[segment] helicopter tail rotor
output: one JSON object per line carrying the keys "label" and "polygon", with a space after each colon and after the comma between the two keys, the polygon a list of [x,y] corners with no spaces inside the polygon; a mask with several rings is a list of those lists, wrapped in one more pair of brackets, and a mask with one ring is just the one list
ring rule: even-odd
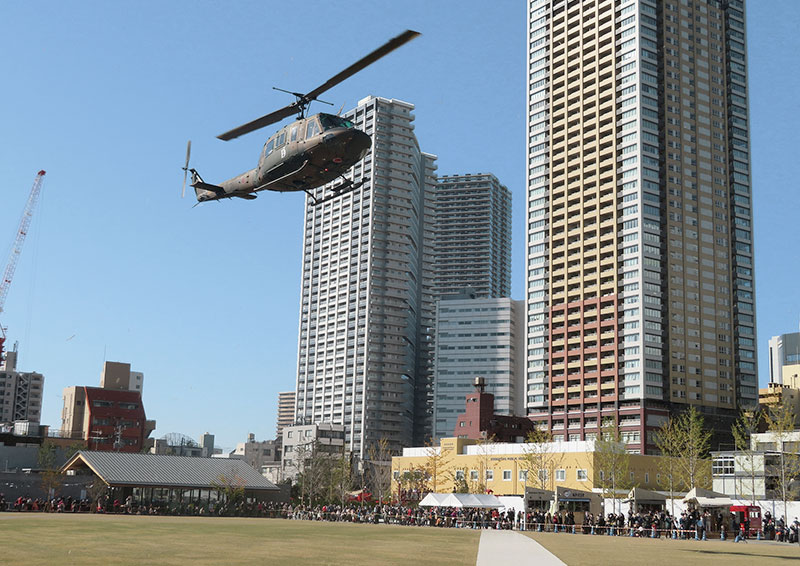
{"label": "helicopter tail rotor", "polygon": [[189,170],[189,166],[191,147],[191,140],[189,140],[187,146],[185,165],[183,168],[184,174],[183,184],[182,189],[181,198],[185,198],[185,190],[187,178]]}

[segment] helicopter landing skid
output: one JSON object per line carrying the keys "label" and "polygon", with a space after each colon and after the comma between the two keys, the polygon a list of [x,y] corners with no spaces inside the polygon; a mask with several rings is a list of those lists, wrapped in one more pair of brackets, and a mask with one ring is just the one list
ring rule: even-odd
{"label": "helicopter landing skid", "polygon": [[346,180],[343,184],[331,189],[332,193],[322,198],[318,199],[307,189],[303,189],[312,201],[312,206],[316,207],[342,195],[356,190],[362,186],[367,179],[363,179],[354,184],[351,180]]}

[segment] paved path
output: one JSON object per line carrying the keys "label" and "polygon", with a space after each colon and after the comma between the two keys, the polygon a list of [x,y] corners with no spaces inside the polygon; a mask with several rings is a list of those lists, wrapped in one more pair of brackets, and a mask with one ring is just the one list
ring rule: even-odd
{"label": "paved path", "polygon": [[517,566],[529,565],[544,566],[566,566],[563,562],[530,537],[513,531],[501,530],[483,530],[481,534],[476,566],[493,566],[506,564]]}

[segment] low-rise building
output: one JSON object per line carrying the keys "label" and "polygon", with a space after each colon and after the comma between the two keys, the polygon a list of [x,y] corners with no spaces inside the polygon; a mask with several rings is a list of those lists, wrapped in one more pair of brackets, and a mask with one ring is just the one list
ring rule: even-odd
{"label": "low-rise building", "polygon": [[318,423],[316,424],[295,425],[283,428],[282,445],[283,449],[282,470],[282,478],[287,479],[293,479],[302,471],[306,460],[317,454],[322,454],[332,458],[341,456],[345,451],[345,426],[331,423]]}
{"label": "low-rise building", "polygon": [[281,443],[280,439],[267,440],[263,441],[256,441],[255,434],[250,433],[246,442],[238,443],[235,449],[229,453],[228,457],[234,459],[241,459],[256,469],[263,475],[272,481],[276,482],[280,481],[281,455]]}
{"label": "low-rise building", "polygon": [[[440,493],[447,493],[466,487],[472,492],[489,491],[500,496],[523,496],[527,486],[553,490],[559,487],[591,491],[601,489],[605,472],[596,441],[565,441],[539,444],[527,443],[500,443],[461,438],[443,438],[438,446],[405,448],[402,455],[392,459],[393,492],[403,495],[405,477],[426,476],[426,489]],[[628,478],[620,482],[620,493],[634,486],[652,490],[666,489],[667,482],[659,467],[660,456],[628,454]],[[528,458],[535,464],[536,469],[532,471]],[[529,458],[529,454],[541,455]],[[434,476],[436,485],[431,484]]]}
{"label": "low-rise building", "polygon": [[[712,472],[713,490],[735,498],[748,499],[780,499],[780,482],[782,454],[785,468],[792,478],[798,475],[797,462],[800,457],[800,429],[782,435],[772,432],[752,434],[749,450],[735,450],[712,452]],[[793,483],[800,484],[800,480]]]}
{"label": "low-rise building", "polygon": [[532,421],[525,417],[495,414],[495,395],[485,392],[486,383],[484,377],[476,377],[474,381],[475,391],[467,395],[464,412],[458,415],[454,423],[454,429],[450,432],[454,436],[463,438],[492,440],[496,442],[522,442],[528,434],[533,431],[534,426]]}
{"label": "low-rise building", "polygon": [[769,382],[767,388],[759,388],[759,405],[762,410],[768,411],[773,408],[782,407],[791,407],[794,415],[795,423],[795,427],[800,427],[800,391],[794,383],[779,383]]}
{"label": "low-rise building", "polygon": [[139,452],[148,447],[146,441],[156,425],[154,420],[146,420],[141,391],[142,373],[130,371],[130,365],[117,362],[105,362],[101,377],[101,387],[75,386],[65,388],[63,394],[62,424],[60,434],[62,438],[81,439],[87,442],[87,447],[92,450],[113,450],[129,452]]}

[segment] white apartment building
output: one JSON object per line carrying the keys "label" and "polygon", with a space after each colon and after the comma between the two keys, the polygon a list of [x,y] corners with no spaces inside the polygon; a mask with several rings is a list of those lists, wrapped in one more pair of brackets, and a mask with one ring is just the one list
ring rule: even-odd
{"label": "white apartment building", "polygon": [[18,353],[15,349],[5,353],[5,359],[0,366],[0,423],[9,425],[17,421],[28,421],[39,424],[41,417],[41,410],[44,380],[43,375],[33,372],[18,372],[16,368]]}
{"label": "white apartment building", "polygon": [[356,183],[364,181],[360,188],[316,207],[306,200],[295,413],[296,423],[330,423],[344,426],[346,447],[363,459],[370,444],[386,437],[392,450],[411,445],[430,427],[430,335],[434,310],[430,286],[430,199],[435,183],[435,156],[421,152],[414,131],[413,104],[369,95],[344,116],[374,138],[371,152],[346,175]]}
{"label": "white apartment building", "polygon": [[719,436],[724,438],[739,406],[757,404],[753,251],[744,2],[740,0],[528,0],[528,132],[526,264],[527,333],[527,415],[554,430],[569,430],[576,441],[595,433],[606,417],[620,423],[632,451],[654,450],[652,433],[674,410],[692,404],[702,411]]}

